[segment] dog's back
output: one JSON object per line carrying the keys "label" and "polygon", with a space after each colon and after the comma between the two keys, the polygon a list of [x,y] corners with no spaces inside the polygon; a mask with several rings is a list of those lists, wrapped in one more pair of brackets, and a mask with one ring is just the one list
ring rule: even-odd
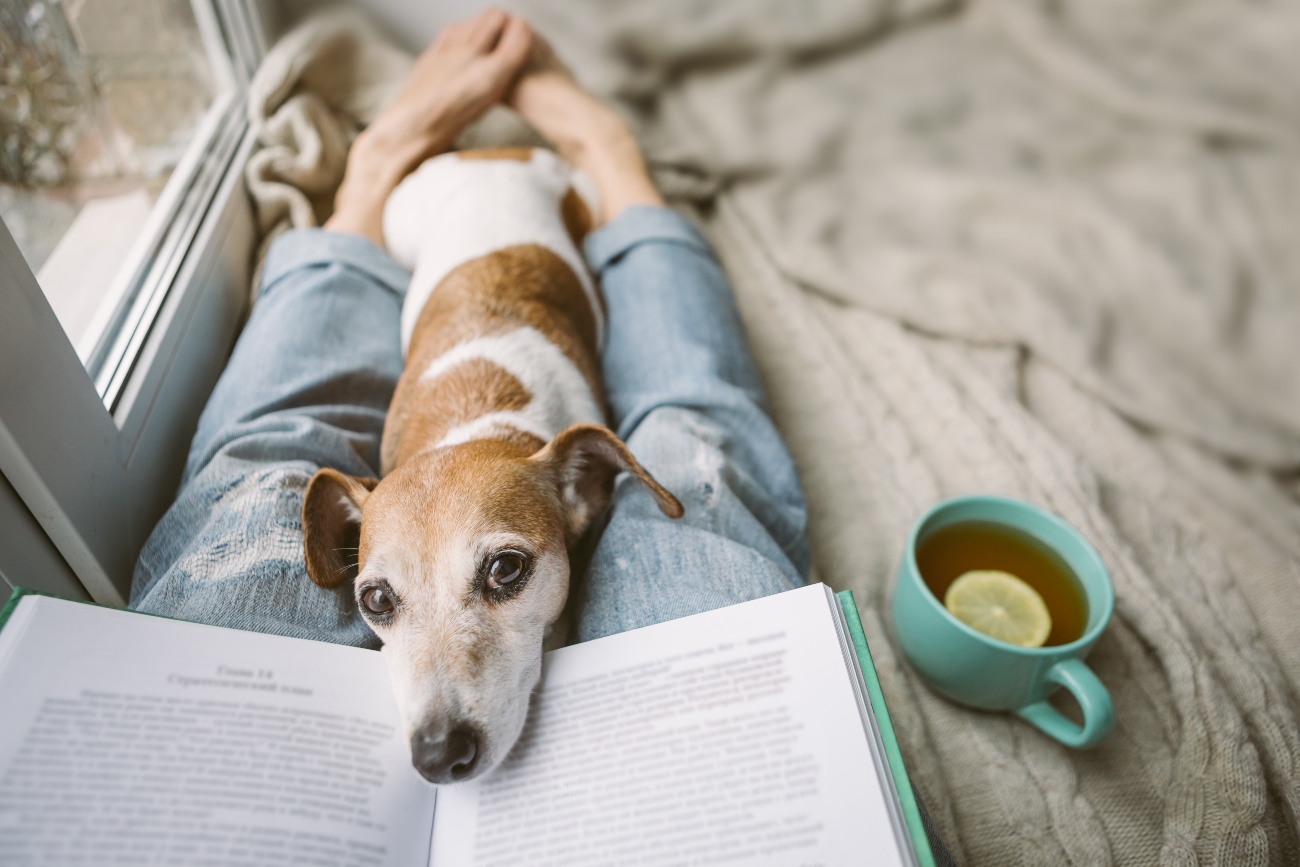
{"label": "dog's back", "polygon": [[604,422],[597,359],[604,324],[600,296],[579,249],[590,224],[592,195],[586,178],[541,148],[449,153],[427,162],[395,190],[383,215],[385,239],[396,260],[414,272],[402,312],[402,344],[408,360],[392,404],[383,444],[384,473],[421,451],[491,437],[534,452],[569,425]]}

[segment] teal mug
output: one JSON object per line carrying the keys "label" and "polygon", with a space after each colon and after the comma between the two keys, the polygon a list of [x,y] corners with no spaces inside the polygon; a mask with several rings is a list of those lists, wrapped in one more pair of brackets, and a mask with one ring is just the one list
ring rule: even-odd
{"label": "teal mug", "polygon": [[[1101,741],[1114,726],[1114,711],[1109,693],[1095,673],[1083,661],[1109,621],[1115,602],[1109,574],[1096,551],[1076,530],[1056,516],[1027,503],[994,496],[967,496],[940,502],[914,524],[900,567],[893,608],[896,631],[907,659],[933,689],[953,701],[976,708],[1002,711],[1011,710],[1050,736],[1071,747],[1089,747]],[[993,522],[1028,534],[1061,556],[1079,581],[1088,607],[1084,632],[1077,640],[1059,646],[1021,647],[985,635],[954,617],[924,582],[915,557],[918,545],[939,528],[963,521]],[[1070,691],[1081,708],[1085,722],[1081,727],[1054,709],[1046,699],[1060,686]]]}

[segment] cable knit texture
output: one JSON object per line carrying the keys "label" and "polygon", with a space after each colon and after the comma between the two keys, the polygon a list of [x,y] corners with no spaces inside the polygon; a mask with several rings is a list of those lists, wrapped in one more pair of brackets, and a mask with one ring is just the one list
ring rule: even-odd
{"label": "cable knit texture", "polygon": [[[581,80],[627,109],[669,194],[695,205],[730,271],[775,413],[805,478],[819,578],[855,592],[910,771],[961,865],[1296,865],[1300,854],[1300,352],[1300,6],[1223,0],[991,0],[661,1],[529,0],[522,7],[571,61]],[[1100,550],[1116,582],[1116,614],[1089,661],[1115,696],[1117,730],[1100,748],[1071,752],[1010,715],[969,712],[931,694],[897,654],[888,613],[896,565],[910,522],[937,498],[968,492],[995,492],[1034,501],[1073,522]],[[348,76],[296,79],[322,41],[309,23],[264,68],[253,114],[280,136],[282,164],[322,170],[279,178],[314,201],[337,174],[337,123],[361,123],[386,92],[373,75],[354,89]],[[250,185],[261,214],[273,201]]]}

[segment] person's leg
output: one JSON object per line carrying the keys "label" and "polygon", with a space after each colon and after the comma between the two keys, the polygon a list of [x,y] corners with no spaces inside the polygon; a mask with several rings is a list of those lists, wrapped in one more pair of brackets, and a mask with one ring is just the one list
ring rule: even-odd
{"label": "person's leg", "polygon": [[385,252],[361,236],[320,230],[287,232],[274,243],[267,258],[257,302],[226,367],[203,412],[191,448],[183,485],[210,463],[218,453],[230,454],[232,445],[257,433],[293,429],[300,419],[309,418],[326,425],[336,439],[327,443],[317,437],[288,443],[274,438],[259,440],[258,461],[347,460],[360,475],[377,475],[378,444],[386,409],[403,363],[393,330],[409,277]]}
{"label": "person's leg", "polygon": [[682,501],[686,516],[676,521],[664,517],[643,489],[626,478],[616,488],[609,520],[594,549],[584,580],[578,583],[576,640],[586,640],[791,589],[805,582],[809,566],[805,504],[793,461],[763,405],[762,393],[730,288],[706,241],[686,220],[664,207],[634,206],[590,237],[587,256],[600,275],[609,315],[603,367],[614,426],[646,469]]}
{"label": "person's leg", "polygon": [[401,302],[409,276],[373,243],[357,235],[314,230],[287,233],[273,245],[264,267],[262,292],[201,418],[185,470],[180,497],[152,533],[136,566],[131,605],[138,610],[222,625],[358,644],[373,643],[373,636],[354,611],[349,587],[327,592],[308,581],[303,563],[300,511],[304,486],[318,467],[333,467],[352,475],[376,477],[384,415],[402,367],[398,338]]}

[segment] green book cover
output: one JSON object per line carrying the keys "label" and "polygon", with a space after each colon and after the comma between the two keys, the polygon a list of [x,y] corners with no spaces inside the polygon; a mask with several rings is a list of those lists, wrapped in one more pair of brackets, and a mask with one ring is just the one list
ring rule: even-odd
{"label": "green book cover", "polygon": [[[76,599],[43,592],[23,587],[15,587],[0,612],[0,630],[4,627],[22,599],[27,596],[46,596],[60,600],[101,607],[113,607],[111,606],[102,606],[92,601]],[[146,614],[143,616],[155,616]]]}
{"label": "green book cover", "polygon": [[147,612],[140,612],[127,608],[101,604],[90,600],[78,599],[44,592],[23,587],[16,587],[12,592],[8,600],[0,610],[0,630],[3,628],[22,599],[27,596],[44,596],[64,601],[121,611],[125,611],[145,617],[154,617],[181,622],[194,622]]}
{"label": "green book cover", "polygon": [[879,728],[908,829],[922,867],[936,867],[916,798],[898,745],[856,605],[851,591],[845,590],[836,594],[844,613],[848,628],[858,656],[868,694]]}
{"label": "green book cover", "polygon": [[2,629],[23,597],[29,595],[39,595],[34,591],[20,587],[14,589],[6,603],[0,610],[0,629]]}

